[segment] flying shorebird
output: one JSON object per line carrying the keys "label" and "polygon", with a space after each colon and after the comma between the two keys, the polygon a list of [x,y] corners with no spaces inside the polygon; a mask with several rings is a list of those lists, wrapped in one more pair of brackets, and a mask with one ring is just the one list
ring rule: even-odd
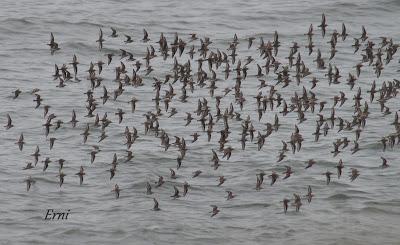
{"label": "flying shorebird", "polygon": [[80,169],[81,170],[77,173],[75,174],[79,176],[80,180],[80,185],[82,185],[83,181],[83,177],[85,174],[83,166],[81,166]]}
{"label": "flying shorebird", "polygon": [[15,125],[12,125],[12,120],[9,114],[7,114],[7,124],[8,125],[4,126],[7,130],[13,127]]}
{"label": "flying shorebird", "polygon": [[351,168],[351,172],[350,177],[351,182],[353,182],[360,174],[358,170],[354,168]]}
{"label": "flying shorebird", "polygon": [[327,185],[329,185],[331,180],[331,175],[333,174],[329,171],[326,172],[322,174],[326,176],[326,181]]}
{"label": "flying shorebird", "polygon": [[31,187],[31,185],[35,183],[36,181],[33,179],[32,178],[30,175],[25,181],[27,185],[26,190],[29,191]]}
{"label": "flying shorebird", "polygon": [[24,136],[22,132],[17,142],[15,143],[19,146],[19,150],[22,151],[23,149],[23,145],[25,144],[24,140]]}
{"label": "flying shorebird", "polygon": [[99,49],[101,50],[103,47],[103,43],[105,40],[103,38],[103,33],[101,28],[99,28],[99,39],[95,41],[99,43]]}
{"label": "flying shorebird", "polygon": [[284,212],[286,215],[288,208],[288,204],[290,201],[290,200],[285,198],[284,200],[283,198],[282,204],[283,202]]}
{"label": "flying shorebird", "polygon": [[216,205],[211,205],[212,209],[213,208],[211,212],[209,213],[212,213],[211,217],[213,217],[217,215],[220,211]]}
{"label": "flying shorebird", "polygon": [[112,27],[110,27],[110,28],[112,32],[113,33],[109,36],[115,38],[115,37],[119,37],[118,36],[116,29],[115,29]]}
{"label": "flying shorebird", "polygon": [[178,188],[175,186],[174,187],[174,195],[170,196],[173,197],[175,199],[180,197]]}
{"label": "flying shorebird", "polygon": [[381,167],[382,168],[386,168],[390,166],[387,164],[387,160],[383,157],[381,157],[382,161],[383,161]]}
{"label": "flying shorebird", "polygon": [[121,190],[118,185],[119,184],[115,184],[114,189],[111,191],[116,193],[115,194],[116,199],[118,199],[120,196],[120,190]]}
{"label": "flying shorebird", "polygon": [[155,211],[159,211],[162,209],[159,208],[159,204],[157,200],[154,198],[153,199],[154,205],[152,210]]}
{"label": "flying shorebird", "polygon": [[311,203],[311,201],[314,195],[313,195],[311,186],[308,186],[308,192],[306,196],[304,196],[308,198],[307,199],[308,203]]}
{"label": "flying shorebird", "polygon": [[228,199],[226,200],[230,200],[233,199],[236,195],[233,194],[232,191],[226,191],[228,194],[226,198]]}
{"label": "flying shorebird", "polygon": [[58,176],[59,178],[59,186],[61,187],[62,186],[64,182],[64,177],[67,175],[62,172],[60,172]]}

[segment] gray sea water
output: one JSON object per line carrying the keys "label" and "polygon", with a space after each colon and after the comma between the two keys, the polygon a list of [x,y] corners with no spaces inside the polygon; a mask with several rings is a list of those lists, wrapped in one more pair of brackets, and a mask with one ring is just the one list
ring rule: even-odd
{"label": "gray sea water", "polygon": [[[394,43],[400,43],[400,0],[371,1],[367,0],[343,1],[263,1],[259,0],[185,1],[171,0],[119,1],[1,0],[0,8],[0,123],[7,125],[6,115],[10,113],[14,127],[8,130],[0,128],[0,244],[298,244],[400,244],[399,145],[382,151],[381,137],[394,132],[394,113],[400,109],[400,98],[393,98],[386,103],[392,113],[384,117],[377,102],[370,103],[367,91],[375,79],[379,89],[383,82],[400,78],[399,53],[384,69],[380,78],[376,78],[372,66],[364,66],[353,90],[345,83],[349,72],[355,74],[355,66],[361,59],[360,51],[353,55],[353,38],[361,37],[361,26],[365,26],[370,40],[378,44],[381,36],[392,37]],[[231,102],[244,119],[249,115],[257,131],[264,132],[266,122],[272,122],[275,114],[279,114],[281,128],[268,137],[262,150],[258,151],[255,142],[248,142],[243,152],[240,145],[241,121],[230,120],[230,133],[228,145],[235,149],[228,161],[218,152],[221,166],[216,170],[211,167],[212,149],[218,150],[219,131],[223,128],[222,120],[217,122],[210,143],[197,118],[185,128],[185,112],[195,113],[198,99],[207,98],[211,111],[215,115],[215,99],[210,97],[207,87],[196,87],[186,103],[179,102],[180,82],[173,84],[176,94],[170,105],[179,113],[168,119],[169,111],[160,116],[160,127],[168,133],[172,144],[174,136],[185,137],[188,150],[175,180],[169,177],[169,168],[176,168],[179,153],[175,145],[165,151],[153,133],[144,134],[144,113],[154,110],[153,76],[162,80],[170,72],[174,61],[170,57],[165,61],[159,56],[151,60],[154,71],[146,77],[143,67],[138,74],[143,77],[144,87],[126,86],[123,94],[114,101],[111,97],[105,105],[101,104],[102,86],[93,90],[99,105],[95,112],[101,116],[107,112],[112,123],[106,130],[108,138],[98,144],[100,130],[93,128],[86,144],[82,142],[81,134],[88,123],[92,124],[94,119],[86,117],[86,91],[91,87],[86,75],[90,62],[107,61],[106,53],[115,53],[112,63],[104,66],[102,84],[111,92],[119,86],[114,80],[116,66],[120,65],[120,49],[126,49],[143,62],[147,46],[152,45],[158,50],[157,40],[162,32],[172,44],[175,32],[189,45],[189,33],[197,33],[199,38],[210,37],[210,50],[226,51],[236,32],[239,39],[237,60],[252,56],[255,60],[249,66],[248,77],[241,84],[246,100],[242,112],[234,100],[233,91],[222,99],[221,109],[225,110]],[[337,127],[314,143],[316,113],[306,112],[307,121],[299,124],[295,112],[284,117],[278,113],[282,109],[268,110],[259,123],[254,96],[259,92],[256,63],[265,64],[258,55],[259,37],[272,41],[275,29],[279,34],[280,46],[277,59],[284,64],[293,41],[298,42],[303,59],[313,74],[304,78],[299,87],[294,83],[283,89],[281,84],[275,87],[288,102],[295,91],[302,92],[302,85],[309,89],[312,75],[321,81],[314,90],[319,99],[328,102],[322,114],[329,118],[334,96],[343,90],[349,100],[335,112],[350,121],[353,114],[353,96],[360,86],[363,98],[369,103],[370,116],[359,140],[360,151],[351,155],[352,143],[334,158],[332,142],[341,137],[355,138],[354,130],[337,133]],[[79,60],[78,75],[82,82],[67,82],[64,88],[55,87],[59,81],[53,81],[54,65],[70,64],[75,53]],[[296,123],[304,138],[302,150],[293,155],[290,151],[282,162],[277,163],[278,153],[282,146],[281,140],[289,141]],[[329,86],[324,71],[317,70],[314,61],[319,47],[326,64],[330,62],[340,68],[342,83]],[[293,197],[293,193],[305,195],[309,185],[313,187],[314,199],[309,205],[304,197],[300,213],[290,206],[287,214],[283,214],[282,199]],[[334,28],[340,32],[342,21],[346,24],[349,35],[344,43],[339,37],[336,57],[329,61],[329,40]],[[65,123],[57,130],[51,128],[49,136],[44,135],[43,105],[51,105],[49,112]],[[132,147],[134,158],[126,163],[125,126],[138,128],[139,137]],[[271,187],[267,175],[262,191],[255,190],[256,176],[262,170],[269,174],[275,170],[281,178]],[[226,81],[221,72],[219,68],[216,95],[223,95],[223,90],[235,86],[234,71]],[[46,209],[71,210],[67,220],[45,220]],[[314,26],[315,51],[309,57],[304,47],[307,43],[306,33],[311,22]],[[175,200],[171,197],[174,184],[181,190],[184,180],[190,184],[188,195]],[[66,159],[63,171],[66,175],[64,185],[58,187],[58,158]],[[32,162],[36,146],[40,147],[40,159],[35,169],[21,170],[28,162]],[[110,181],[108,172],[115,152],[119,161],[115,177]],[[61,49],[52,56],[48,46],[51,31]],[[322,12],[326,15],[328,27],[325,39],[318,28]],[[38,87],[43,100],[39,108],[35,109],[34,95],[29,92]],[[104,30],[104,50],[99,50],[96,41],[100,26]],[[341,158],[345,166],[342,178],[337,179],[335,167]],[[93,145],[101,147],[94,163],[90,163],[90,153]],[[138,100],[136,113],[131,113],[128,102],[134,95]],[[352,183],[348,176],[351,168],[357,168],[361,175]],[[285,165],[291,166],[294,173],[289,179],[282,180]],[[77,176],[80,166],[85,168],[86,175],[82,187]],[[27,193],[24,180],[30,175],[36,182]],[[22,132],[26,143],[21,152],[15,143]],[[116,114],[118,107],[126,112],[123,122],[119,124]],[[78,123],[75,129],[70,123],[72,110],[76,111]],[[150,42],[141,43],[143,27],[149,32]],[[163,176],[167,183],[158,188],[153,187],[159,176]],[[122,189],[118,200],[111,191],[116,183]],[[305,171],[305,162],[312,157],[318,163]],[[327,185],[324,174],[328,170],[333,172],[331,185]],[[214,218],[210,217],[211,205],[217,205],[220,211]],[[152,183],[154,194],[146,196],[146,182]],[[272,72],[263,79],[274,85],[276,76]],[[161,210],[152,212],[154,196],[159,201]],[[388,159],[389,168],[381,170],[381,156]],[[257,37],[251,49],[247,49],[247,39],[251,36]],[[122,59],[131,77],[133,63]],[[231,190],[237,196],[231,200],[226,200],[226,190]],[[125,44],[123,34],[131,35],[134,43]],[[197,142],[191,143],[191,133],[202,134]],[[43,161],[48,156],[52,161],[43,173]],[[49,137],[57,138],[53,150],[49,149]],[[218,179],[222,174],[228,180],[218,188]],[[119,37],[111,39],[111,26],[117,30]],[[12,98],[15,89],[23,91],[16,100]],[[197,178],[191,178],[196,169],[204,172]],[[188,61],[188,55],[176,58],[181,63]],[[196,54],[191,68],[197,72]],[[166,83],[162,88],[162,96],[169,87]],[[269,88],[262,88],[263,94],[268,94]],[[211,75],[205,62],[203,69]],[[199,49],[199,40],[193,43]]]}

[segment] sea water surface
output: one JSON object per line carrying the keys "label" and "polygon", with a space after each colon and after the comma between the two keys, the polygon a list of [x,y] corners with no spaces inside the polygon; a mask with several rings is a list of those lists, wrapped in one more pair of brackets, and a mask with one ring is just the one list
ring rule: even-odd
{"label": "sea water surface", "polygon": [[[232,0],[211,1],[177,0],[115,1],[1,0],[0,8],[0,123],[6,126],[8,113],[12,117],[14,127],[8,130],[0,128],[0,244],[287,244],[400,244],[399,145],[382,152],[381,137],[393,132],[394,113],[400,109],[400,98],[393,98],[387,104],[393,113],[384,117],[377,102],[370,103],[370,115],[359,141],[361,150],[355,154],[350,154],[351,145],[335,158],[331,152],[333,140],[346,136],[353,141],[355,132],[332,130],[318,142],[314,142],[316,114],[305,113],[308,120],[298,125],[305,140],[301,151],[287,156],[281,163],[276,163],[282,140],[288,141],[297,121],[297,115],[292,113],[285,117],[280,116],[280,130],[268,137],[262,150],[258,151],[254,142],[247,142],[246,150],[242,151],[240,145],[241,121],[230,120],[230,145],[235,149],[229,161],[219,153],[221,166],[215,171],[211,166],[212,149],[218,150],[219,131],[224,127],[221,119],[216,125],[212,139],[209,143],[197,119],[185,128],[185,112],[195,112],[198,99],[207,98],[211,111],[215,115],[215,99],[210,98],[207,87],[196,87],[185,104],[174,99],[170,106],[178,109],[178,114],[169,119],[165,110],[159,124],[170,136],[172,144],[176,135],[187,140],[188,150],[176,180],[169,178],[169,168],[175,168],[179,150],[173,146],[166,152],[152,133],[144,135],[144,113],[154,110],[153,76],[163,80],[172,67],[173,61],[170,57],[164,62],[159,56],[150,61],[155,70],[147,77],[141,70],[145,85],[137,88],[127,86],[123,95],[102,105],[100,98],[97,112],[101,117],[106,111],[112,123],[107,129],[108,138],[98,144],[99,130],[93,128],[87,143],[83,145],[81,133],[93,118],[86,118],[86,91],[91,87],[86,75],[90,62],[106,61],[106,53],[115,53],[113,62],[103,70],[103,83],[111,93],[119,85],[114,81],[115,67],[119,65],[120,49],[127,49],[141,62],[150,43],[158,50],[157,40],[162,32],[172,44],[175,32],[187,43],[192,32],[200,38],[209,37],[212,42],[210,49],[226,51],[236,32],[239,39],[237,60],[252,55],[255,60],[249,67],[249,77],[243,81],[242,89],[247,100],[242,112],[236,103],[233,108],[245,119],[249,114],[256,129],[263,132],[266,123],[271,122],[281,108],[266,112],[261,121],[257,120],[256,102],[253,97],[258,93],[255,63],[262,63],[257,48],[261,38],[273,41],[273,33],[277,29],[281,46],[277,58],[284,63],[293,41],[297,41],[306,64],[321,81],[314,91],[319,99],[329,101],[322,114],[329,118],[333,97],[343,90],[349,99],[336,113],[351,121],[353,113],[353,96],[359,87],[369,103],[367,91],[375,79],[379,88],[383,82],[400,78],[399,54],[386,66],[380,78],[376,78],[371,67],[364,67],[354,89],[350,91],[345,81],[349,72],[355,74],[355,66],[361,59],[360,53],[353,54],[353,38],[361,37],[361,27],[365,26],[371,40],[378,44],[381,36],[391,37],[395,43],[400,43],[400,0],[319,1],[315,0],[298,1]],[[336,56],[331,62],[341,70],[342,84],[329,86],[323,73],[315,68],[316,49],[320,48],[328,65],[330,36],[335,28],[340,32],[342,23],[346,24],[349,36],[344,43],[339,39]],[[53,81],[54,65],[70,64],[75,53],[80,63],[78,75],[82,82],[67,82],[64,88],[57,88],[58,81]],[[275,170],[282,178],[285,165],[291,166],[295,174],[286,180],[279,179],[271,188],[267,176],[262,190],[255,191],[256,174],[263,170],[268,174]],[[309,185],[313,188],[314,198],[310,205],[305,199],[299,213],[292,207],[284,215],[281,200],[293,197],[293,193],[305,195]],[[47,139],[44,133],[43,105],[51,105],[50,112],[66,123],[56,131],[52,128]],[[125,126],[136,127],[140,136],[132,147],[134,159],[125,163],[126,147],[123,143]],[[275,87],[288,102],[295,90],[301,94],[303,84],[309,90],[311,77],[307,77],[299,87],[292,83],[288,88]],[[71,210],[68,220],[52,221],[44,220],[47,209]],[[315,52],[309,57],[304,47],[307,43],[306,33],[310,24],[314,25]],[[172,197],[174,184],[181,189],[185,180],[191,185],[187,196],[174,201]],[[32,170],[21,170],[29,162],[37,144],[42,152],[38,165]],[[233,71],[229,79],[217,81],[216,95],[222,95],[225,88],[235,86]],[[58,158],[66,159],[63,172],[67,175],[61,189],[58,183]],[[115,177],[110,181],[108,172],[115,152],[120,160]],[[51,55],[48,46],[51,31],[62,49]],[[328,27],[324,40],[318,27],[323,12],[326,16]],[[34,95],[29,93],[36,87],[43,99],[41,108],[35,109]],[[337,180],[335,168],[340,158],[345,165],[343,177]],[[100,26],[104,33],[104,48],[100,51],[96,42]],[[101,148],[94,163],[90,164],[90,152],[95,144]],[[138,97],[137,111],[132,114],[128,102],[132,96]],[[24,181],[30,174],[37,181],[28,193]],[[353,183],[348,176],[351,167],[357,168],[361,174]],[[120,125],[115,113],[119,107],[128,112]],[[82,187],[77,176],[80,166],[84,166],[86,174]],[[26,144],[21,152],[15,143],[23,132]],[[234,96],[230,94],[222,100],[221,108],[228,108]],[[143,27],[149,32],[151,42],[141,43]],[[120,199],[116,199],[111,191],[116,183],[121,187]],[[221,211],[217,216],[210,218],[211,205],[217,205]],[[72,110],[76,111],[78,123],[75,129],[70,123]],[[152,211],[153,196],[159,200],[161,211]],[[308,170],[304,169],[306,161],[312,158],[318,163]],[[324,174],[328,170],[333,172],[331,185],[327,185]],[[380,169],[381,156],[387,158],[390,168]],[[52,161],[46,171],[42,172],[44,158],[49,156]],[[190,133],[201,133],[198,143],[191,143]],[[154,188],[159,175],[167,182],[159,188]],[[123,34],[131,35],[135,42],[125,45]],[[153,195],[146,195],[146,182],[153,184]],[[221,188],[216,186],[220,175],[228,178]],[[226,201],[226,189],[237,195],[233,200]],[[110,27],[117,29],[119,38],[110,38]],[[256,37],[252,48],[247,50],[247,38]],[[53,150],[49,149],[49,137],[57,137]],[[95,98],[102,97],[102,86],[94,90]],[[204,172],[197,178],[191,178],[192,172],[200,169]],[[23,93],[13,100],[13,91],[19,88]],[[264,77],[269,84],[274,84],[274,75]],[[180,93],[180,82],[173,85],[178,97]],[[126,61],[128,75],[132,72],[132,64]],[[177,61],[186,62],[189,56],[183,55]],[[197,71],[197,62],[192,60],[193,70]],[[205,62],[203,69],[209,72]]]}

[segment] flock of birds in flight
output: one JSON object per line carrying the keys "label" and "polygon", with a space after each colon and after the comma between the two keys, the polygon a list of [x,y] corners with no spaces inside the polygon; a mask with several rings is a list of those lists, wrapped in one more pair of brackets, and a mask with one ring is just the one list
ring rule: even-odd
{"label": "flock of birds in flight", "polygon": [[[183,164],[187,150],[187,142],[183,137],[173,136],[176,141],[172,142],[169,133],[160,126],[159,119],[165,109],[171,121],[178,112],[176,108],[170,108],[171,101],[176,100],[186,104],[190,97],[187,92],[194,93],[195,87],[208,89],[211,98],[215,99],[216,113],[212,113],[206,98],[198,99],[197,110],[193,112],[186,111],[185,127],[196,120],[209,141],[215,134],[219,135],[219,149],[212,149],[212,168],[219,169],[221,155],[228,160],[236,149],[226,145],[229,141],[231,123],[235,120],[241,122],[240,139],[242,150],[246,150],[246,141],[254,142],[261,151],[268,136],[279,130],[280,119],[290,113],[297,114],[298,125],[307,120],[306,112],[313,113],[318,110],[314,136],[316,142],[335,128],[337,132],[344,131],[354,132],[355,136],[353,140],[343,137],[334,141],[332,153],[334,158],[352,143],[351,155],[360,150],[359,139],[369,117],[369,103],[379,103],[384,116],[392,114],[386,103],[397,96],[400,85],[400,80],[386,81],[378,88],[374,80],[368,92],[369,98],[358,89],[353,98],[348,98],[344,91],[334,97],[329,117],[321,114],[328,101],[317,97],[313,90],[321,81],[314,76],[302,59],[299,44],[294,41],[284,63],[277,60],[277,56],[280,45],[278,34],[275,30],[273,41],[264,41],[261,36],[258,48],[254,47],[255,37],[247,38],[248,50],[253,49],[258,51],[263,63],[254,64],[254,58],[249,56],[245,59],[237,59],[239,40],[236,33],[226,52],[211,49],[212,42],[207,36],[203,39],[192,33],[187,42],[176,34],[171,44],[162,33],[157,43],[159,50],[150,45],[144,58],[136,57],[125,49],[121,49],[118,65],[115,68],[115,82],[119,85],[111,95],[103,85],[103,96],[95,99],[93,91],[101,86],[103,79],[101,75],[104,65],[110,66],[118,57],[115,53],[106,54],[107,61],[91,62],[87,73],[87,79],[92,87],[85,94],[87,98],[87,117],[94,118],[93,122],[87,124],[81,135],[85,144],[94,128],[102,128],[98,144],[107,138],[107,128],[112,122],[105,113],[102,118],[94,112],[100,104],[106,104],[110,97],[116,99],[124,93],[124,87],[131,86],[136,87],[145,85],[143,78],[149,78],[154,70],[150,62],[155,58],[160,56],[163,60],[174,59],[171,73],[166,74],[164,80],[153,77],[154,99],[154,111],[150,111],[144,115],[144,135],[152,134],[159,139],[165,151],[174,145],[179,151],[176,169],[170,168],[170,179],[177,179],[176,173]],[[378,79],[385,66],[391,62],[400,45],[393,43],[392,39],[383,36],[380,43],[375,43],[369,39],[366,29],[362,26],[362,35],[358,38],[354,38],[354,53],[361,53],[361,61],[354,65],[354,73],[349,73],[346,80],[351,91],[361,75],[363,66],[372,66]],[[242,82],[246,80],[250,66],[256,66],[257,71],[254,76],[259,80],[258,92],[253,98],[257,106],[258,122],[268,111],[276,112],[274,122],[265,124],[267,129],[257,131],[253,125],[251,117],[242,120],[240,112],[234,109],[233,104],[237,104],[241,111],[247,100],[242,91]],[[309,56],[316,52],[315,64],[318,70],[327,71],[324,75],[329,84],[339,84],[343,78],[338,68],[330,63],[326,66],[325,61],[319,49],[315,50],[313,39],[315,33],[312,23],[308,32],[304,34],[308,40],[305,50]],[[56,86],[61,89],[71,80],[80,81],[78,77],[79,60],[75,54],[71,62],[60,67],[56,63],[53,78],[60,83]],[[301,150],[304,139],[296,123],[289,140],[282,140],[282,147],[278,155],[278,163],[285,159],[287,152],[295,153]],[[31,92],[35,97],[36,108],[43,107],[46,120],[43,125],[47,138],[51,128],[57,130],[65,123],[61,120],[55,121],[57,114],[49,113],[50,106],[42,104],[43,99],[38,88]],[[391,124],[394,128],[393,132],[382,137],[380,141],[384,150],[400,143],[400,123],[397,111]],[[282,202],[285,214],[291,202],[299,212],[304,197],[310,203],[314,195],[310,185],[306,195],[294,194],[292,199],[284,198]],[[330,49],[329,61],[333,59],[337,52],[336,46],[340,39],[343,43],[349,35],[343,23],[341,32],[334,30],[329,41]],[[295,93],[287,100],[278,92],[291,84],[301,85],[307,78],[312,85],[310,89],[303,88],[302,94]],[[137,128],[130,129],[127,125],[124,132],[127,148],[127,163],[134,157],[131,149],[139,135]],[[262,190],[265,174],[271,179],[270,186],[274,185],[281,175],[274,171],[269,174],[262,171],[256,175],[255,190]],[[346,103],[350,103],[353,99],[354,114],[350,120],[337,116],[335,111]],[[221,95],[214,95],[218,83],[233,76],[235,83],[234,87],[227,87]],[[186,196],[190,189],[189,183],[184,181],[182,193],[175,185],[172,199]],[[38,145],[32,155],[33,161],[27,164],[24,170],[35,168],[41,155]],[[153,185],[147,181],[147,195],[153,195],[152,187],[161,187],[165,182],[164,177],[160,175],[158,181]],[[52,32],[49,45],[52,55],[61,49]],[[63,171],[64,159],[59,159],[59,187],[63,186],[65,175]],[[115,176],[119,161],[115,153],[110,170],[110,180]],[[228,108],[221,108],[221,100],[228,97],[229,92],[234,99]],[[341,178],[345,166],[341,158],[336,166],[337,178]],[[326,34],[327,22],[323,13],[321,24],[317,27],[321,30],[323,39]],[[361,174],[357,168],[350,168],[350,181],[355,181]],[[101,51],[106,41],[101,28],[97,42]],[[288,179],[294,172],[290,166],[285,166],[282,179]],[[126,112],[118,108],[116,114],[119,125],[123,122]],[[101,149],[98,145],[94,147],[90,154],[92,164]],[[77,175],[82,186],[86,173],[85,169],[82,165]],[[133,97],[130,101],[131,113],[135,113],[138,98]],[[74,129],[79,121],[74,109],[70,123]],[[25,143],[23,132],[16,143],[22,152]],[[328,186],[334,173],[328,170],[324,174]],[[152,40],[145,29],[141,42],[147,43]],[[42,161],[45,172],[52,160],[48,156]],[[30,175],[26,180],[27,192],[35,181]],[[186,63],[179,63],[177,58],[186,53],[189,57]],[[112,27],[109,38],[116,38],[122,36]],[[219,120],[223,120],[223,129],[217,132],[214,127]],[[181,96],[176,98],[175,86],[176,82],[180,83]],[[116,183],[112,190],[119,199],[121,189]],[[220,211],[216,205],[212,205],[211,217],[217,215]],[[195,143],[202,134],[195,132],[192,136],[191,144]],[[12,117],[8,114],[7,130],[13,128]],[[218,186],[222,186],[227,179],[223,176],[218,176]],[[310,159],[306,164],[305,169],[311,168],[317,161]],[[226,200],[234,199],[236,195],[229,189]],[[125,44],[136,42],[130,36],[125,35]],[[155,211],[161,210],[157,199],[153,198]],[[266,81],[266,75],[274,76],[275,84]],[[126,62],[133,66],[133,73],[129,76]],[[390,167],[386,159],[382,157],[382,168]],[[51,151],[57,138],[49,137]],[[193,172],[192,179],[202,174],[201,169]],[[18,89],[14,92],[14,99],[18,98],[22,91]],[[198,65],[197,71],[193,71],[191,63],[195,61]],[[198,48],[190,44],[200,40]],[[223,78],[217,77],[216,71],[221,71]],[[209,72],[204,71],[203,64],[208,65]],[[265,88],[270,89],[263,94]]]}

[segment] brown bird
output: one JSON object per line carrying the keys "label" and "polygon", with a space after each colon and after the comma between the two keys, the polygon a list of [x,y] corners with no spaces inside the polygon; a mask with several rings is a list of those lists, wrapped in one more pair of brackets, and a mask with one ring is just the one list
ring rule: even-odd
{"label": "brown bird", "polygon": [[112,168],[109,169],[110,173],[110,180],[115,176],[116,166],[117,165],[113,165]]}
{"label": "brown bird", "polygon": [[212,209],[213,208],[211,212],[209,213],[212,213],[211,217],[213,217],[219,213],[220,211],[216,205],[211,205]]}
{"label": "brown bird", "polygon": [[37,146],[35,152],[30,156],[33,156],[35,161],[35,163],[34,161],[35,167],[37,163],[40,155],[39,151],[40,152],[39,146]]}
{"label": "brown bird", "polygon": [[22,132],[17,142],[15,143],[18,144],[20,152],[21,150],[22,152],[23,147],[24,143],[25,145],[23,133]]}
{"label": "brown bird", "polygon": [[268,176],[271,178],[271,183],[270,184],[271,186],[275,183],[279,176],[276,172],[273,171],[271,175]]}
{"label": "brown bird", "polygon": [[50,150],[53,148],[56,138],[53,137],[49,139],[50,141]]}
{"label": "brown bird", "polygon": [[39,94],[35,94],[36,98],[35,100],[32,100],[36,102],[36,106],[35,109],[39,107],[41,105],[41,101],[43,101],[43,100]]}
{"label": "brown bird", "polygon": [[156,188],[161,186],[166,182],[164,181],[162,176],[159,176],[159,178],[157,182],[155,182],[156,186],[155,185]]}
{"label": "brown bird", "polygon": [[36,181],[33,179],[32,178],[30,175],[25,181],[27,185],[26,189],[28,190],[26,191],[29,191],[31,187],[31,185],[35,183]]}
{"label": "brown bird", "polygon": [[59,165],[59,169],[60,171],[63,167],[65,160],[64,159],[60,159],[58,161]]}
{"label": "brown bird", "polygon": [[138,102],[138,98],[137,100],[134,96],[129,102],[131,105],[131,112],[134,113],[136,109],[136,103]]}
{"label": "brown bird", "polygon": [[113,188],[112,192],[115,192],[116,199],[118,199],[120,195],[120,190],[121,190],[118,185],[119,184],[115,184],[114,189]]}
{"label": "brown bird", "polygon": [[293,172],[291,167],[289,166],[285,166],[286,170],[286,171],[282,173],[286,175],[284,177],[283,180],[289,178]]}
{"label": "brown bird", "polygon": [[15,125],[12,124],[12,120],[9,114],[7,114],[7,124],[8,125],[4,126],[7,130],[13,127]]}
{"label": "brown bird", "polygon": [[350,177],[351,182],[353,182],[360,174],[358,170],[354,168],[351,168],[351,172]]}
{"label": "brown bird", "polygon": [[95,159],[96,155],[99,151],[95,149],[90,152],[91,158],[91,163],[93,163]]}
{"label": "brown bird", "polygon": [[118,112],[114,114],[117,115],[118,115],[119,121],[119,125],[121,123],[123,119],[123,115],[125,114],[122,109],[118,108]]}
{"label": "brown bird", "polygon": [[99,49],[101,50],[103,47],[103,43],[105,40],[103,38],[103,33],[101,28],[99,28],[99,39],[95,41],[99,43]]}
{"label": "brown bird", "polygon": [[295,198],[294,203],[295,208],[296,206],[296,212],[299,212],[300,208],[302,205],[301,199],[300,195],[296,194],[293,194]]}
{"label": "brown bird", "polygon": [[133,41],[131,36],[125,34],[124,37],[125,35],[126,39],[124,42],[125,43],[132,43]]}
{"label": "brown bird", "polygon": [[249,37],[248,42],[248,49],[250,49],[254,40],[255,40],[255,37]]}
{"label": "brown bird", "polygon": [[383,157],[381,157],[382,161],[383,161],[381,167],[382,168],[386,168],[390,166],[387,164],[387,160]]}
{"label": "brown bird", "polygon": [[149,195],[153,194],[152,189],[152,188],[149,182],[147,182],[146,185],[146,194]]}
{"label": "brown bird", "polygon": [[60,50],[59,46],[57,42],[55,42],[55,39],[53,33],[51,33],[50,43],[46,45],[50,46],[51,54],[53,55],[55,51]]}
{"label": "brown bird", "polygon": [[317,27],[320,27],[322,31],[322,35],[324,38],[326,31],[326,26],[327,28],[326,19],[324,13],[322,15],[322,20],[321,24]]}
{"label": "brown bird", "polygon": [[71,121],[70,121],[73,127],[74,128],[75,128],[78,121],[76,119],[76,114],[74,109],[72,112],[72,117]]}
{"label": "brown bird", "polygon": [[342,159],[340,159],[338,164],[337,167],[336,165],[338,178],[339,180],[342,174],[342,170],[344,167],[344,165]]}
{"label": "brown bird", "polygon": [[308,203],[311,203],[312,199],[312,197],[315,195],[313,195],[311,186],[308,186],[308,192],[306,196],[304,196],[308,198],[307,199]]}
{"label": "brown bird", "polygon": [[44,163],[43,172],[46,171],[47,167],[48,169],[49,163],[51,163],[52,162],[49,157],[45,157],[47,158],[43,161],[42,162]]}
{"label": "brown bird", "polygon": [[326,176],[326,182],[328,186],[331,180],[331,177],[332,173],[329,171],[326,172],[322,174]]}
{"label": "brown bird", "polygon": [[368,39],[367,33],[365,28],[366,27],[362,26],[362,36],[360,38],[363,42],[367,40],[365,39]]}
{"label": "brown bird", "polygon": [[172,179],[176,179],[177,178],[176,174],[174,170],[170,168],[170,176]]}
{"label": "brown bird", "polygon": [[174,195],[170,196],[173,197],[175,199],[180,197],[178,188],[175,186],[174,187]]}
{"label": "brown bird", "polygon": [[183,186],[184,190],[183,192],[183,196],[186,196],[188,192],[190,185],[185,181]]}
{"label": "brown bird", "polygon": [[64,182],[64,178],[66,175],[62,172],[60,172],[58,176],[59,178],[59,186],[61,187]]}
{"label": "brown bird", "polygon": [[341,152],[339,149],[339,144],[335,143],[333,143],[334,147],[334,151],[332,151],[330,152],[334,154],[334,158],[335,157]]}
{"label": "brown bird", "polygon": [[192,178],[198,177],[202,172],[201,170],[198,170],[194,172]]}
{"label": "brown bird", "polygon": [[116,29],[115,29],[112,27],[110,27],[112,31],[112,34],[109,36],[115,38],[115,37],[119,37],[118,36]]}
{"label": "brown bird", "polygon": [[356,141],[352,141],[354,142],[354,148],[351,149],[352,153],[350,154],[353,154],[360,150],[359,145],[360,144]]}
{"label": "brown bird", "polygon": [[18,89],[14,91],[14,94],[13,99],[15,99],[22,93],[20,89]]}
{"label": "brown bird", "polygon": [[314,159],[310,159],[309,161],[308,159],[307,166],[304,168],[307,169],[313,166],[316,162]]}
{"label": "brown bird", "polygon": [[162,209],[159,208],[159,204],[157,200],[154,198],[153,199],[154,205],[152,210],[155,211],[159,211]]}
{"label": "brown bird", "polygon": [[233,199],[236,195],[233,194],[232,191],[225,191],[228,193],[227,198],[227,200],[229,200]]}
{"label": "brown bird", "polygon": [[26,170],[34,168],[34,165],[33,167],[31,162],[26,163],[28,164],[22,169],[25,170]]}
{"label": "brown bird", "polygon": [[286,199],[283,199],[282,203],[283,201],[284,212],[286,215],[288,208],[288,204],[290,201],[291,200],[284,198]]}
{"label": "brown bird", "polygon": [[219,176],[218,182],[219,180],[219,182],[217,186],[221,186],[226,180],[227,179],[223,176]]}
{"label": "brown bird", "polygon": [[150,40],[149,37],[148,33],[144,28],[143,31],[144,36],[142,40],[144,42],[146,42]]}
{"label": "brown bird", "polygon": [[82,185],[83,181],[83,177],[86,173],[85,174],[84,169],[82,165],[80,168],[80,171],[77,173],[75,174],[79,176],[80,180],[80,185]]}

